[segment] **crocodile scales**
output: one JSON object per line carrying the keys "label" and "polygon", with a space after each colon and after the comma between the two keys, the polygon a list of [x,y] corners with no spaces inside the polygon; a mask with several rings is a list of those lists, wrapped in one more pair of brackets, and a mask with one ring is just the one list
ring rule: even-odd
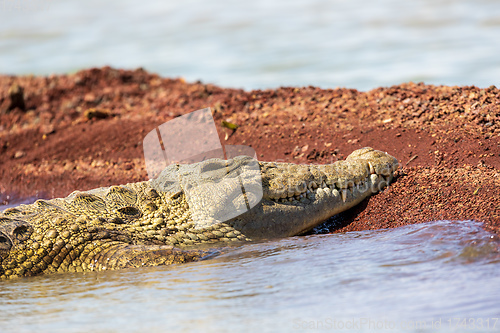
{"label": "crocodile scales", "polygon": [[[213,159],[189,165],[173,165],[164,170],[157,179],[141,182],[95,189],[87,192],[75,191],[67,197],[49,200],[38,200],[32,204],[6,209],[0,216],[0,277],[4,279],[60,272],[76,272],[174,264],[199,260],[211,255],[211,250],[231,242],[267,239],[302,234],[334,215],[353,207],[372,194],[381,190],[390,183],[398,166],[397,159],[386,153],[369,148],[362,148],[351,153],[345,160],[325,165],[298,165],[289,163],[263,162],[242,156],[229,160]],[[253,163],[261,172],[252,174],[245,181],[245,191],[241,191],[241,178],[227,177],[218,192],[204,186],[211,182],[211,177],[204,178],[191,193],[197,200],[189,201],[183,184],[172,182],[179,172],[203,177],[214,170],[229,170],[228,174]],[[226,220],[218,218],[220,212],[242,208],[251,208],[239,215]],[[261,188],[262,198],[251,198],[252,188]],[[208,210],[192,208],[199,202]],[[228,194],[221,197],[218,193]]]}

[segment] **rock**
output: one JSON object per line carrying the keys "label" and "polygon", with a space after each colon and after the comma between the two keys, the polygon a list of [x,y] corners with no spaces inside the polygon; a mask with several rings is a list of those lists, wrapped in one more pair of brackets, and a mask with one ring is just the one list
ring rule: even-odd
{"label": "rock", "polygon": [[110,111],[106,109],[102,109],[90,108],[84,111],[84,117],[89,120],[94,119],[104,119],[110,117],[111,115]]}
{"label": "rock", "polygon": [[27,110],[26,109],[24,98],[24,89],[16,83],[13,83],[9,89],[8,92],[10,103],[6,111],[10,111],[16,108],[18,108],[23,111]]}
{"label": "rock", "polygon": [[24,157],[27,154],[23,151],[19,150],[20,151],[16,151],[14,155],[14,158],[17,159]]}

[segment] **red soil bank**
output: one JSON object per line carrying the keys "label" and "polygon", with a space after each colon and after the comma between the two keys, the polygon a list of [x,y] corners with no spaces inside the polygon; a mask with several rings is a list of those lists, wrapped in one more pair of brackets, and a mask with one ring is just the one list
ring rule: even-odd
{"label": "red soil bank", "polygon": [[[485,229],[500,233],[500,91],[493,86],[488,88],[435,86],[410,83],[363,92],[351,89],[289,88],[249,92],[236,89],[225,89],[209,84],[185,82],[181,79],[165,79],[140,69],[133,71],[106,68],[83,70],[75,74],[45,77],[23,76],[0,76],[0,204],[31,196],[48,198],[65,196],[77,189],[82,190],[147,179],[142,150],[142,140],[150,130],[179,115],[206,107],[212,107],[221,140],[225,144],[243,144],[253,146],[260,160],[270,161],[281,160],[297,163],[326,163],[345,158],[352,150],[367,146],[386,151],[399,159],[401,167],[396,180],[388,189],[364,202],[344,215],[344,221],[335,231],[360,230],[395,227],[407,224],[437,220],[475,220],[485,222]],[[223,120],[239,125],[236,131],[221,126]],[[24,91],[24,105],[19,100],[19,87]]]}

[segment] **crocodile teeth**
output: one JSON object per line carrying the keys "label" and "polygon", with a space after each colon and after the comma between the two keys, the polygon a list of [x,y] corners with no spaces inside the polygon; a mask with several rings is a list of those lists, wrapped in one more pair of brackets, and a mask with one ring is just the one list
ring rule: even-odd
{"label": "crocodile teeth", "polygon": [[372,193],[376,193],[378,192],[379,176],[376,174],[372,174],[371,173],[370,178]]}
{"label": "crocodile teeth", "polygon": [[375,174],[375,170],[371,162],[368,162],[369,169],[371,174]]}
{"label": "crocodile teeth", "polygon": [[317,189],[318,187],[317,183],[314,181],[313,180],[310,184],[311,188],[313,189]]}
{"label": "crocodile teeth", "polygon": [[340,192],[343,202],[345,203],[347,198],[347,190],[343,190]]}

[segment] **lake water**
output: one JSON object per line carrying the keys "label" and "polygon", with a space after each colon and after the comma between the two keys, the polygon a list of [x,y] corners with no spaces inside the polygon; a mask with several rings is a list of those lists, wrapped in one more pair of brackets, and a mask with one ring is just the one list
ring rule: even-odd
{"label": "lake water", "polygon": [[312,235],[244,245],[222,250],[222,254],[212,259],[183,265],[116,271],[51,275],[0,282],[0,320],[2,332],[213,332],[312,332],[316,331],[393,332],[498,332],[500,328],[500,260],[499,243],[476,222],[468,221],[459,222],[439,221],[394,229],[327,235]]}
{"label": "lake water", "polygon": [[183,77],[190,81],[200,80],[228,87],[259,88],[311,85],[332,88],[339,86],[363,90],[410,81],[452,85],[500,86],[500,2],[496,0],[419,0],[409,1],[387,0],[376,1],[356,0],[266,0],[242,1],[220,0],[148,1],[122,0],[118,1],[78,0],[0,0],[0,73],[25,74],[67,73],[92,66],[109,65],[122,68],[142,67],[168,77]]}

